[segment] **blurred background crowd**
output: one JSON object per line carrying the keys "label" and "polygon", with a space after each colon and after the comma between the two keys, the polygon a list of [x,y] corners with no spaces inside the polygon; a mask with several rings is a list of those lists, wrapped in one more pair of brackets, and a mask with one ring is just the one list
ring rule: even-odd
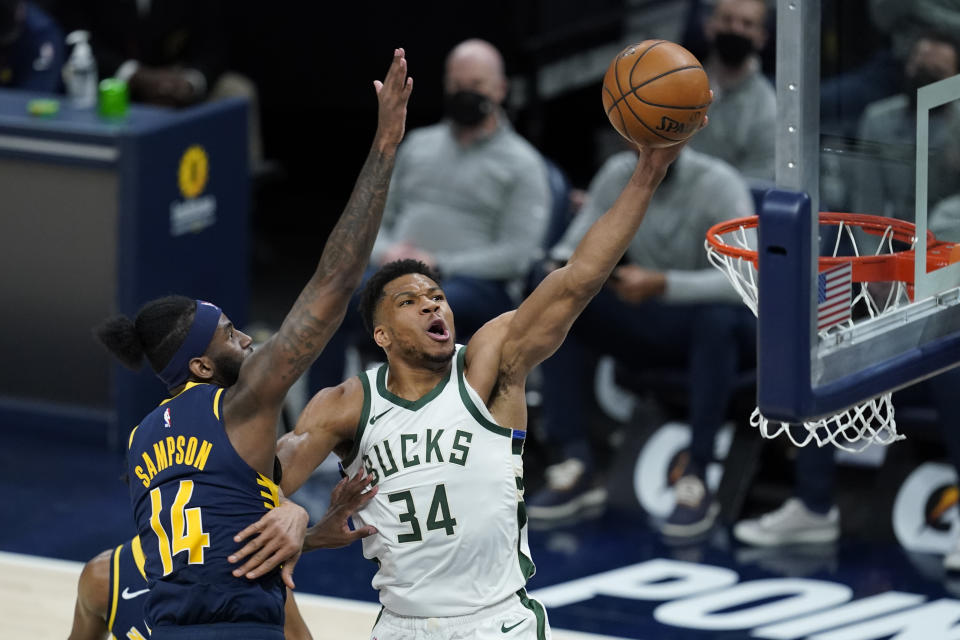
{"label": "blurred background crowd", "polygon": [[[382,232],[372,262],[415,256],[437,267],[446,280],[461,342],[490,318],[513,306],[538,279],[564,261],[592,221],[605,211],[630,175],[633,153],[611,128],[600,105],[600,79],[614,55],[627,43],[662,37],[685,44],[705,65],[715,93],[710,126],[684,151],[656,195],[645,223],[611,282],[578,320],[563,348],[534,375],[528,397],[531,413],[527,501],[531,518],[546,525],[588,516],[614,498],[608,489],[618,453],[637,439],[636,431],[676,419],[689,426],[689,446],[665,462],[666,479],[676,498],[654,525],[668,538],[687,539],[706,533],[721,516],[747,545],[835,541],[841,531],[831,450],[783,454],[796,464],[795,481],[771,471],[782,487],[744,509],[749,482],[760,463],[738,460],[741,483],[725,496],[711,470],[718,464],[722,427],[732,419],[739,430],[754,401],[756,320],[705,257],[702,240],[711,224],[752,213],[774,179],[776,8],[773,0],[592,0],[383,3],[274,3],[168,0],[0,0],[0,88],[63,94],[62,67],[72,53],[66,34],[85,29],[101,76],[125,79],[133,102],[178,110],[232,95],[250,101],[251,329],[265,333],[276,327],[312,268],[324,240],[343,207],[373,133],[377,107],[370,81],[383,75],[393,46],[404,46],[415,88]],[[821,113],[823,145],[852,153],[823,155],[821,208],[913,218],[913,154],[916,88],[960,72],[960,1],[945,0],[822,0]],[[931,114],[931,228],[944,240],[960,240],[960,124],[953,103]],[[293,411],[313,392],[377,360],[376,352],[349,318],[338,340],[317,362]],[[926,425],[939,426],[953,384],[944,375],[913,402]],[[445,63],[454,46],[472,39],[482,40],[475,66],[465,71]],[[930,441],[945,441],[951,459],[960,464],[960,451],[948,429]],[[946,556],[948,567],[960,569],[960,550]]]}

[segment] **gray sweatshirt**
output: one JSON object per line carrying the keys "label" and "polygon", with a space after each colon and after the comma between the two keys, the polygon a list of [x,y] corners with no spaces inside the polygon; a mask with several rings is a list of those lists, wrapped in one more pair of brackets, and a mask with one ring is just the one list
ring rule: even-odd
{"label": "gray sweatshirt", "polygon": [[551,203],[545,163],[537,150],[512,129],[504,118],[491,136],[464,147],[455,140],[450,124],[445,122],[410,132],[399,149],[386,204],[383,224],[373,250],[374,262],[392,245],[403,241],[431,254],[445,276],[460,275],[497,280],[509,280],[524,276],[533,261],[540,258]]}

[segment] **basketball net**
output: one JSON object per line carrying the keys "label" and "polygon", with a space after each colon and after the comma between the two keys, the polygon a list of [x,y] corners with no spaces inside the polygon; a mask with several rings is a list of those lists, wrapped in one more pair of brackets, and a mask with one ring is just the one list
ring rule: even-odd
{"label": "basketball net", "polygon": [[[830,444],[847,451],[859,452],[871,444],[887,445],[906,437],[897,431],[891,392],[887,392],[827,417],[798,424],[767,420],[756,407],[750,417],[750,425],[758,429],[764,438],[772,439],[784,434],[799,448],[814,443],[820,447]],[[710,262],[724,273],[749,308],[757,315],[758,305],[756,236],[757,216],[717,224],[708,232],[705,246]],[[908,252],[894,248],[894,241],[903,244],[906,240],[912,252],[916,241],[911,224],[879,217],[853,214],[820,214],[821,230],[827,225],[837,226],[837,233],[831,256],[820,259],[820,267],[858,261],[867,237],[879,238],[876,248],[866,255],[878,256],[903,257]],[[858,281],[855,274],[851,299],[851,318],[817,333],[821,340],[851,328],[858,317],[860,321],[885,315],[911,302],[912,287],[906,282],[894,280],[892,274],[887,281]],[[855,255],[845,257],[837,255],[843,238],[849,240]]]}

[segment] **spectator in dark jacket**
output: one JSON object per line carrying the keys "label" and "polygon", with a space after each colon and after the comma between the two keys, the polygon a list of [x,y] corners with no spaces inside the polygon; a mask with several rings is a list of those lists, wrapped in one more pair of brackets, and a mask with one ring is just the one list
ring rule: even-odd
{"label": "spectator in dark jacket", "polygon": [[49,16],[33,4],[24,0],[0,0],[0,88],[11,88],[47,92],[57,92],[61,86],[61,69],[64,59],[64,40],[61,30]]}

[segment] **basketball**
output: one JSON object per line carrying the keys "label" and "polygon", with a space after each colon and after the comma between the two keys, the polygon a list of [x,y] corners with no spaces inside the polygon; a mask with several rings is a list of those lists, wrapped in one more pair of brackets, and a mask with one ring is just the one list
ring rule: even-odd
{"label": "basketball", "polygon": [[684,141],[697,131],[711,102],[709,82],[706,74],[697,58],[682,46],[666,40],[649,40],[626,47],[614,58],[604,76],[602,94],[604,109],[612,125],[621,135],[638,145],[655,148],[667,147]]}

